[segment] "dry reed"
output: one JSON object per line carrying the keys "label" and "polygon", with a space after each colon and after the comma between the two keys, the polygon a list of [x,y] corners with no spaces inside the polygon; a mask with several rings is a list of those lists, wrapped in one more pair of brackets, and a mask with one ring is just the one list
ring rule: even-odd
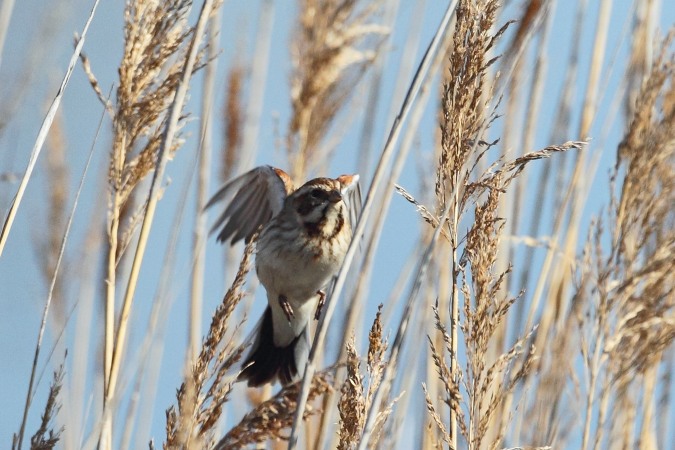
{"label": "dry reed", "polygon": [[[299,385],[295,384],[286,387],[273,397],[261,403],[251,411],[236,425],[215,445],[214,450],[234,449],[241,448],[254,443],[260,443],[272,440],[288,440],[288,436],[283,434],[283,430],[288,429],[292,426],[297,405],[296,401],[298,396]],[[331,369],[323,372],[317,373],[312,380],[309,396],[309,401],[324,394],[331,389]],[[304,412],[303,420],[307,420],[311,415],[318,413],[310,405]]]}
{"label": "dry reed", "polygon": [[377,1],[370,4],[353,0],[303,0],[301,4],[298,28],[292,45],[293,69],[291,84],[292,115],[290,121],[287,142],[293,179],[299,180],[314,172],[314,166],[326,152],[322,145],[338,112],[343,108],[353,92],[353,88],[373,62],[381,37],[387,30],[371,21],[379,6]]}
{"label": "dry reed", "polygon": [[226,90],[227,94],[223,112],[225,120],[224,129],[224,147],[222,151],[223,159],[221,165],[221,180],[226,181],[232,179],[234,175],[233,171],[237,166],[237,159],[241,152],[242,140],[242,126],[243,114],[241,101],[241,95],[244,72],[244,68],[238,65],[234,65],[229,71],[227,79]]}
{"label": "dry reed", "polygon": [[[347,343],[347,376],[341,388],[341,395],[337,406],[340,416],[338,449],[345,450],[357,448],[362,439],[367,417],[367,412],[371,409],[375,394],[383,380],[384,370],[387,364],[385,357],[387,349],[387,342],[383,335],[383,327],[381,318],[383,305],[380,304],[368,336],[368,347],[366,363],[366,376],[360,372],[360,360],[355,346],[354,339]],[[386,420],[391,412],[390,408],[384,408],[377,416],[377,429],[373,434],[373,438],[367,443],[370,448],[376,447],[380,438],[380,433]]]}
{"label": "dry reed", "polygon": [[56,446],[60,439],[63,428],[55,429],[52,423],[61,408],[58,398],[63,382],[64,373],[62,364],[57,371],[54,372],[52,381],[50,387],[46,405],[42,415],[40,428],[36,432],[31,438],[31,450],[51,450]]}
{"label": "dry reed", "polygon": [[[186,22],[191,2],[187,0],[178,0],[159,4],[151,2],[128,3],[125,9],[125,46],[119,70],[119,77],[113,122],[114,135],[109,170],[108,253],[105,336],[104,377],[106,397],[110,397],[109,389],[113,360],[116,313],[117,266],[122,254],[139,222],[140,212],[133,213],[128,220],[128,230],[123,226],[125,209],[135,187],[154,168],[167,114],[179,82],[181,67],[180,60],[185,57],[190,34]],[[122,349],[117,348],[119,359]]]}
{"label": "dry reed", "polygon": [[[204,231],[204,216],[195,221],[194,281],[190,358],[174,403],[166,412],[164,449],[300,446],[303,432],[305,448],[354,449],[400,447],[417,438],[419,448],[486,449],[511,448],[666,448],[672,431],[673,341],[675,337],[675,213],[675,128],[675,30],[655,45],[655,2],[642,2],[626,16],[634,29],[624,61],[612,36],[611,2],[603,1],[596,16],[579,0],[566,63],[550,57],[550,37],[560,38],[556,2],[523,1],[514,30],[507,27],[513,7],[490,0],[460,0],[449,30],[452,2],[395,120],[374,175],[357,232],[366,253],[356,274],[341,273],[318,330],[304,381],[269,396],[271,388],[239,394],[235,382],[245,345],[241,338],[244,321],[235,312],[256,281],[245,286],[255,245],[247,245],[237,271],[200,344]],[[128,319],[149,225],[139,246],[140,258],[130,259],[142,223],[152,220],[166,162],[183,143],[179,131],[190,113],[181,109],[191,74],[190,45],[203,35],[188,23],[192,0],[129,0],[124,7],[124,40],[115,99],[104,99],[88,58],[76,47],[84,72],[112,119],[111,149],[107,173],[107,243],[83,250],[87,261],[103,260],[101,274],[87,266],[78,281],[71,270],[57,279],[58,262],[63,258],[69,166],[57,133],[49,136],[44,214],[50,228],[34,228],[42,240],[40,271],[55,284],[51,296],[66,305],[70,294],[105,299],[104,350],[98,362],[95,350],[81,344],[101,338],[89,330],[100,328],[92,306],[70,302],[79,312],[75,348],[79,353],[64,385],[63,365],[55,374],[31,448],[92,447],[112,448],[121,434],[122,447],[131,446],[133,432],[149,437],[151,420],[137,411],[143,369],[161,358],[161,351],[140,367],[132,389],[119,374],[125,362],[125,333],[137,331]],[[288,168],[298,182],[325,169],[348,124],[347,107],[358,93],[354,87],[386,52],[384,34],[398,30],[379,24],[382,5],[348,0],[301,0],[291,39],[290,106],[285,131]],[[263,87],[268,72],[273,10],[265,1],[251,73],[238,55],[225,81],[224,121],[213,120],[211,90],[204,90],[200,141],[210,148],[210,127],[222,142],[222,177],[227,179],[253,164],[263,109]],[[389,221],[388,204],[396,191],[413,207],[419,228],[404,231],[417,242],[365,338],[364,305],[384,295],[370,281],[382,269],[375,255]],[[435,95],[435,79],[424,77],[442,63],[433,53],[448,42],[441,85],[439,126],[433,152],[423,143],[418,153],[435,158],[431,164],[419,158],[418,191],[396,178],[411,163],[405,159],[415,141],[432,134],[422,118],[427,95]],[[608,197],[601,211],[588,199],[600,153],[617,150],[609,182],[597,189]],[[324,349],[328,324],[349,276],[341,327]],[[402,89],[390,95],[372,95],[368,111],[397,108]],[[202,159],[196,210],[199,215],[208,187],[208,159]],[[543,93],[561,92],[554,119],[547,121]],[[567,70],[560,86],[550,84],[546,58]],[[211,15],[209,61],[219,56],[216,15]],[[604,80],[624,68],[626,80],[618,88],[601,93]],[[600,132],[619,124],[623,138],[617,147]],[[539,177],[523,177],[525,165],[542,158]],[[625,124],[604,111],[607,105],[624,105]],[[207,50],[197,45],[192,60],[201,68]],[[157,297],[173,286],[163,270]],[[36,354],[25,416],[35,391]],[[383,126],[377,113],[363,135]],[[386,79],[392,64],[384,62],[376,80]],[[249,411],[239,411],[245,394],[254,402]],[[87,360],[104,366],[90,377]],[[154,173],[150,197],[142,181]],[[593,146],[581,141],[548,144],[593,136]],[[335,365],[323,370],[325,359],[338,355]],[[590,40],[581,40],[588,27],[597,27]],[[391,346],[385,339],[391,329],[398,330]],[[96,210],[90,223],[100,224],[103,214]],[[207,85],[217,86],[214,64]],[[143,335],[151,341],[156,331],[153,324]],[[351,246],[346,265],[354,260],[357,246]],[[11,216],[2,235],[2,248],[11,226]],[[597,215],[589,226],[584,208]],[[402,131],[404,141],[398,154],[395,146]],[[128,401],[126,421],[117,421]],[[93,398],[85,397],[88,386],[95,386]],[[0,116],[0,135],[9,120]],[[232,410],[244,416],[232,424]],[[22,439],[17,434],[12,448],[20,448]],[[120,289],[127,293],[120,312]],[[388,177],[391,190],[379,187]],[[168,401],[148,395],[157,405]]]}
{"label": "dry reed", "polygon": [[[57,114],[52,131],[48,137],[47,145],[48,150],[45,161],[49,183],[47,194],[48,198],[46,202],[49,206],[47,213],[46,222],[51,225],[47,236],[41,237],[42,230],[35,230],[35,242],[40,243],[37,252],[42,263],[42,274],[46,285],[48,286],[55,271],[58,263],[62,238],[68,221],[67,212],[69,177],[67,160],[64,124],[62,114]],[[62,325],[65,318],[66,308],[64,293],[64,277],[60,277],[56,282],[53,289],[53,313],[52,318],[57,325]],[[67,272],[67,262],[64,260],[62,272]]]}
{"label": "dry reed", "polygon": [[201,448],[220,416],[223,406],[227,402],[236,377],[228,377],[227,373],[241,358],[244,348],[236,345],[232,338],[225,339],[226,335],[233,332],[229,327],[228,321],[237,305],[244,296],[243,285],[250,266],[250,258],[253,252],[253,243],[249,243],[246,248],[234,281],[213,316],[209,330],[198,355],[191,365],[188,375],[177,392],[177,408],[172,406],[167,411],[167,439],[164,445],[164,449],[193,448]]}
{"label": "dry reed", "polygon": [[[35,142],[26,168],[16,193],[12,201],[0,232],[0,257],[2,254],[19,207],[22,201],[26,188],[31,176],[60,104],[71,77],[84,43],[87,32],[95,14],[99,1],[96,0],[84,26],[83,31],[76,45],[63,79],[55,96],[50,105],[39,131]],[[10,14],[12,2],[7,2]],[[3,27],[0,33],[5,33],[5,27]]]}
{"label": "dry reed", "polygon": [[[390,131],[374,175],[357,224],[353,231],[355,236],[361,236],[364,232],[370,212],[372,208],[375,195],[383,180],[386,168],[394,153],[394,149],[401,132],[402,125],[410,113],[414,102],[424,84],[430,68],[441,45],[441,38],[449,27],[450,21],[454,11],[454,3],[447,8],[442,20],[415,74],[399,112]],[[293,449],[297,444],[297,434],[303,415],[309,391],[310,382],[315,371],[314,362],[318,348],[322,347],[326,334],[327,325],[331,319],[336,304],[330,300],[337,297],[341,294],[346,278],[347,272],[353,260],[358,246],[357,240],[353,240],[345,256],[343,266],[339,272],[323,317],[319,323],[314,340],[308,363],[305,369],[304,379],[289,445],[289,450]],[[361,446],[368,442],[367,434],[372,432],[373,418],[379,416],[375,414],[370,414],[364,432],[364,437],[361,441]],[[379,389],[376,395],[382,395]]]}
{"label": "dry reed", "polygon": [[[56,429],[53,423],[61,407],[59,396],[63,385],[64,371],[64,366],[62,363],[58,369],[54,372],[47,399],[41,418],[41,422],[38,429],[30,439],[30,450],[53,450],[61,438],[61,434],[63,431],[63,427]],[[12,450],[20,448],[18,435],[13,435]]]}
{"label": "dry reed", "polygon": [[[117,91],[117,109],[113,122],[115,135],[109,173],[110,189],[109,214],[109,245],[105,332],[104,381],[105,407],[114,396],[125,347],[129,317],[150,229],[152,225],[166,164],[182,142],[176,137],[185,120],[182,110],[190,79],[199,59],[200,43],[214,2],[204,0],[197,24],[193,28],[187,24],[187,16],[192,5],[191,0],[177,0],[158,4],[151,2],[128,3],[125,10],[125,50],[119,72],[121,81]],[[115,327],[115,292],[117,265],[120,255],[119,238],[121,215],[135,187],[152,169],[154,172],[147,203],[142,214],[142,224],[126,287],[118,322]],[[107,412],[104,417],[101,441],[104,448],[112,448],[112,412]],[[133,229],[129,229],[126,236],[131,236]],[[135,147],[137,143],[141,148],[139,152]]]}
{"label": "dry reed", "polygon": [[633,446],[644,448],[658,446],[652,428],[652,414],[648,408],[643,416],[645,421],[640,430],[633,430],[631,425],[638,413],[639,406],[633,398],[636,392],[654,389],[648,373],[664,361],[664,354],[675,340],[675,294],[675,278],[671,269],[675,264],[675,219],[672,206],[675,201],[675,185],[672,171],[675,160],[675,131],[672,126],[675,116],[673,89],[675,85],[675,54],[667,52],[675,33],[671,32],[661,45],[637,98],[632,119],[618,150],[616,170],[625,170],[619,198],[614,200],[608,212],[607,231],[612,237],[609,249],[601,245],[605,227],[599,219],[586,246],[588,262],[581,274],[580,288],[575,295],[581,305],[576,316],[582,336],[582,353],[589,371],[587,391],[583,447],[607,441],[610,446]]}

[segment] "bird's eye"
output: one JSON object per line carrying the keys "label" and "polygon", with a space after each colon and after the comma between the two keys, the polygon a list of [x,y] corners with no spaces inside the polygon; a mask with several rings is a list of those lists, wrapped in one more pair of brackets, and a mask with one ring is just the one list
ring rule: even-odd
{"label": "bird's eye", "polygon": [[323,191],[320,189],[313,189],[310,193],[311,196],[318,199],[323,197],[324,191]]}

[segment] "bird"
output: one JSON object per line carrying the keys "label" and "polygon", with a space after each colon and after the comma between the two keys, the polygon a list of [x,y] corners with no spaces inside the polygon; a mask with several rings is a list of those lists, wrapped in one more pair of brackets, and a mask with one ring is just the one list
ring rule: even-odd
{"label": "bird", "polygon": [[336,178],[319,177],[308,181],[296,189],[290,176],[282,170],[266,164],[255,168],[223,185],[206,204],[207,209],[224,202],[228,204],[213,224],[212,233],[217,232],[217,241],[233,245],[243,239],[248,244],[257,232],[255,267],[258,278],[266,291],[268,304],[254,332],[253,343],[237,379],[255,387],[278,380],[283,387],[300,380],[310,352],[309,325],[312,318],[319,319],[326,297],[325,288],[339,271],[352,238],[352,230],[360,213],[361,199],[358,175],[342,175]]}

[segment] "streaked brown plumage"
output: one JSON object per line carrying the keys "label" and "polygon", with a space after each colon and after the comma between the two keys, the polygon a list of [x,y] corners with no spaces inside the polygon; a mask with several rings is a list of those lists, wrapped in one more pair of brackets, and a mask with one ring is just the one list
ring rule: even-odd
{"label": "streaked brown plumage", "polygon": [[339,269],[352,237],[352,228],[360,207],[360,195],[357,175],[344,175],[335,179],[327,178],[314,178],[295,190],[289,176],[279,169],[268,166],[261,166],[239,177],[222,187],[208,203],[208,207],[233,195],[228,206],[215,223],[214,230],[219,229],[218,240],[234,243],[241,239],[249,241],[255,232],[262,226],[257,243],[256,272],[267,292],[268,306],[259,325],[258,333],[252,349],[245,361],[240,379],[247,380],[250,386],[257,386],[278,378],[285,385],[295,381],[303,372],[309,352],[309,322],[313,316],[318,317],[325,295],[322,291]]}

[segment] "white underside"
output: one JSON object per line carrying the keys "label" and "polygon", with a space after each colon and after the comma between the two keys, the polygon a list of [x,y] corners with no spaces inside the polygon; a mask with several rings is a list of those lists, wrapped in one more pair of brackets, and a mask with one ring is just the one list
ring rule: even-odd
{"label": "white underside", "polygon": [[303,302],[293,301],[289,299],[293,312],[290,322],[276,299],[267,297],[269,304],[272,311],[272,315],[274,331],[273,340],[276,347],[286,347],[298,336],[302,333],[304,329],[310,322],[314,316],[318,303],[318,295],[315,296]]}

